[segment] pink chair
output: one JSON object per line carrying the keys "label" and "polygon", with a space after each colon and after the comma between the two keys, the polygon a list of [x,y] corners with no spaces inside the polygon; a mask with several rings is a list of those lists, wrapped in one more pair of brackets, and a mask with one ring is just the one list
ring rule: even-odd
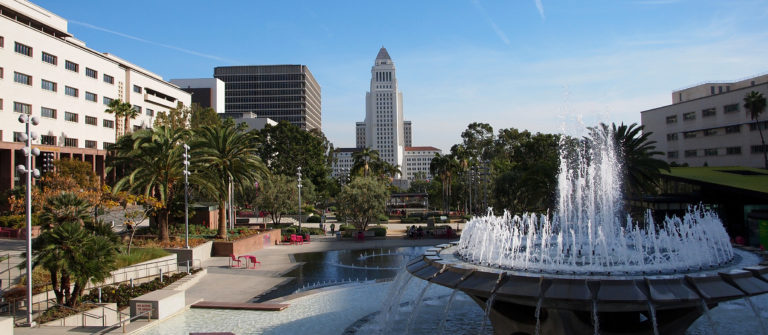
{"label": "pink chair", "polygon": [[[229,260],[229,264],[230,268],[242,268],[242,260],[239,258],[243,258],[245,256],[241,256],[237,257],[233,254],[230,255],[231,259]],[[233,266],[233,264],[236,264],[236,266]]]}
{"label": "pink chair", "polygon": [[251,269],[255,269],[256,268],[256,264],[260,264],[258,265],[261,266],[261,262],[256,259],[256,256],[252,255],[246,255],[247,259],[250,260],[251,264]]}

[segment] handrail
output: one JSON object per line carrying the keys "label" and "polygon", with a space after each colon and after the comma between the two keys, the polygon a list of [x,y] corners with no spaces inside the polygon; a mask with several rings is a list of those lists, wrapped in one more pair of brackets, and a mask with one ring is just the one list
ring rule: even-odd
{"label": "handrail", "polygon": [[146,315],[148,323],[151,320],[152,312],[154,312],[154,308],[150,308],[150,309],[144,312],[137,314],[137,315],[124,320],[120,320],[116,323],[112,325],[107,327],[99,332],[103,334],[111,331],[118,328],[118,327],[122,327],[122,332],[125,333],[126,331],[125,327],[127,323]]}

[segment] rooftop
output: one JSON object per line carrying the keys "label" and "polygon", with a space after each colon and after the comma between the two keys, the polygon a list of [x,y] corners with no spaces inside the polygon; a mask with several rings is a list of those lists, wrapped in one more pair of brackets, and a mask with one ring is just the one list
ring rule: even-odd
{"label": "rooftop", "polygon": [[405,147],[405,151],[441,151],[438,148],[430,146],[414,146],[410,147]]}
{"label": "rooftop", "polygon": [[376,58],[378,61],[378,59],[382,59],[391,60],[390,56],[387,51],[383,46],[379,51]]}
{"label": "rooftop", "polygon": [[723,186],[768,194],[768,170],[762,169],[736,166],[738,167],[672,167],[670,172],[661,172],[667,175],[674,177]]}

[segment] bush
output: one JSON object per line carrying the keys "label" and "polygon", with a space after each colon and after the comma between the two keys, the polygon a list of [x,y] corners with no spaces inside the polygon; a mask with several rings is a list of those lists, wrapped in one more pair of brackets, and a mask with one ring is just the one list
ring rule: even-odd
{"label": "bush", "polygon": [[337,210],[337,207],[335,206],[330,206],[328,207],[329,211],[334,212],[338,211]]}
{"label": "bush", "polygon": [[311,235],[324,235],[324,231],[322,229],[318,228],[304,228],[303,226],[302,231],[302,233],[308,233]]}
{"label": "bush", "polygon": [[339,231],[355,231],[357,230],[355,226],[353,225],[347,225],[341,224],[339,228]]}
{"label": "bush", "polygon": [[[8,215],[6,216],[0,216],[0,227],[4,227],[18,229],[24,228],[26,225],[26,219],[25,215]],[[32,215],[32,226],[39,226],[39,219],[38,215]]]}
{"label": "bush", "polygon": [[308,217],[306,220],[307,223],[321,223],[321,217],[316,215],[315,215]]}
{"label": "bush", "polygon": [[402,219],[401,218],[401,223],[411,224],[412,223],[419,223],[422,221],[421,218],[417,217],[407,217]]}
{"label": "bush", "polygon": [[286,228],[282,228],[281,231],[281,235],[287,235],[296,234],[296,228],[292,227],[288,227]]}
{"label": "bush", "polygon": [[376,227],[371,228],[367,229],[374,232],[374,236],[379,237],[386,236],[386,234],[387,228],[382,226],[378,226]]}
{"label": "bush", "polygon": [[381,214],[377,216],[378,221],[381,222],[388,222],[389,218],[389,216],[382,214]]}

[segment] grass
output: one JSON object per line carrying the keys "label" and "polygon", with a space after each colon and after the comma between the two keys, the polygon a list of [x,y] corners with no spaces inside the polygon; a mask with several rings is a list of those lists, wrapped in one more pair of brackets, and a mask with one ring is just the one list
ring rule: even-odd
{"label": "grass", "polygon": [[131,255],[123,254],[119,254],[116,261],[117,268],[120,268],[143,262],[154,259],[166,256],[171,254],[160,248],[131,248]]}

